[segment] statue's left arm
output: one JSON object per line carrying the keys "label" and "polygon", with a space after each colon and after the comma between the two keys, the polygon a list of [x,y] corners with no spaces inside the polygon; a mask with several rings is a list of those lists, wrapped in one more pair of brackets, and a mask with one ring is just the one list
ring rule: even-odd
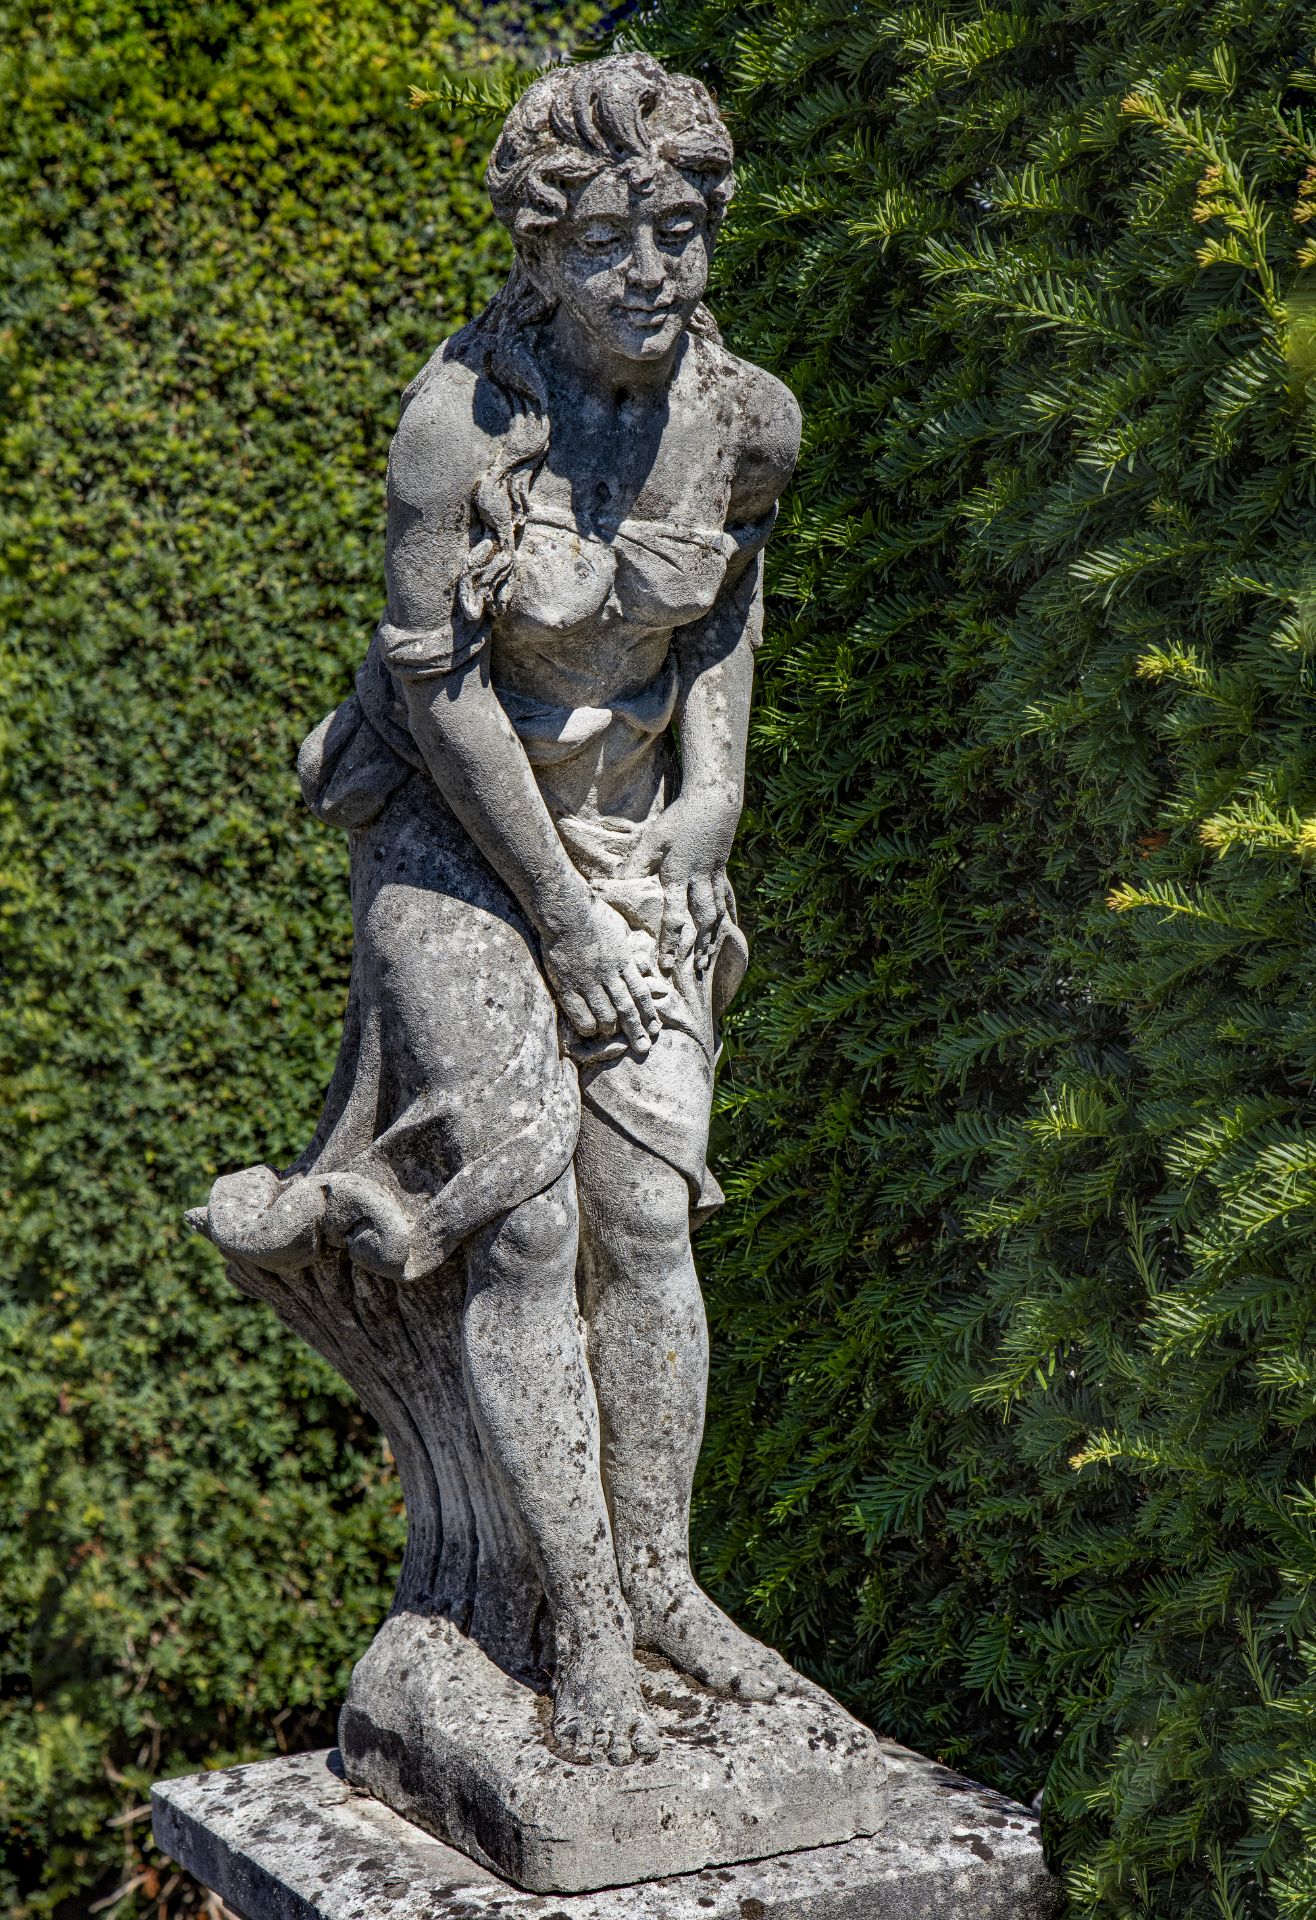
{"label": "statue's left arm", "polygon": [[[731,564],[716,603],[704,619],[679,631],[674,641],[681,686],[677,713],[682,767],[679,797],[653,825],[655,864],[664,884],[665,904],[658,958],[666,969],[675,965],[683,948],[693,940],[696,965],[702,968],[711,956],[730,898],[725,869],[742,809],[754,653],[761,638],[763,618],[763,561],[760,543]],[[727,521],[729,531],[752,527],[770,517],[795,465],[800,435],[800,411],[788,389],[760,369],[748,367],[740,446]]]}

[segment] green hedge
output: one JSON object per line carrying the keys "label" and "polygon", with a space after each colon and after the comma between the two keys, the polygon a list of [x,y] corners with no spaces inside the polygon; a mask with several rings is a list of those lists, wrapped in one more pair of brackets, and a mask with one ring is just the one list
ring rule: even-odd
{"label": "green hedge", "polygon": [[877,1723],[1028,1798],[1044,1786],[1046,1827],[1080,1912],[1179,1920],[1316,1914],[1316,916],[1310,864],[1316,849],[1316,296],[1301,292],[1316,255],[1316,13],[1292,0],[962,0],[891,7],[840,0],[663,0],[648,45],[717,84],[742,160],[714,303],[731,341],[787,378],[803,403],[807,446],[777,547],[753,755],[753,818],[738,870],[759,957],[723,1085],[722,1155],[734,1204],[714,1233],[714,1422],[698,1526],[721,1590]]}
{"label": "green hedge", "polygon": [[[155,1772],[328,1740],[349,1669],[387,1604],[403,1532],[395,1480],[378,1436],[329,1369],[226,1285],[216,1258],[179,1223],[219,1169],[297,1152],[309,1133],[336,1048],[349,953],[344,842],[304,814],[291,765],[299,737],[341,696],[376,618],[382,588],[383,464],[400,391],[440,338],[493,293],[508,257],[480,185],[490,129],[406,110],[408,83],[506,62],[504,29],[533,9],[315,0],[0,0],[3,444],[7,941],[1,1130],[6,1140],[0,1351],[0,1912],[71,1919],[146,1874],[116,1915],[155,1915],[170,1879],[140,1811]],[[530,53],[559,29],[540,12]],[[192,1911],[193,1891],[178,1885],[167,1910]]]}

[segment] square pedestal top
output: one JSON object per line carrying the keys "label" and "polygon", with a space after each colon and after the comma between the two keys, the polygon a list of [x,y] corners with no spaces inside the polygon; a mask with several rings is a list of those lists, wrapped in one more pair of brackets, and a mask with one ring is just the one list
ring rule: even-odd
{"label": "square pedestal top", "polygon": [[886,1823],[877,1836],[587,1894],[525,1893],[408,1822],[345,1780],[336,1749],[164,1781],[153,1789],[154,1831],[161,1848],[247,1920],[535,1920],[818,1920],[1046,1920],[1058,1903],[1058,1889],[1043,1863],[1036,1821],[1027,1810],[890,1742],[881,1742],[888,1769]]}

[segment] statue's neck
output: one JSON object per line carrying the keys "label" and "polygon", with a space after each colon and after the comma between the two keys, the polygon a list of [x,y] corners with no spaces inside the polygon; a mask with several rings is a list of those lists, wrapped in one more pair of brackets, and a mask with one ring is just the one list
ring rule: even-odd
{"label": "statue's neck", "polygon": [[665,393],[684,348],[684,332],[669,352],[651,359],[637,360],[611,352],[590,334],[560,305],[541,333],[540,357],[552,386],[566,398],[574,393],[597,402],[618,404],[641,395]]}

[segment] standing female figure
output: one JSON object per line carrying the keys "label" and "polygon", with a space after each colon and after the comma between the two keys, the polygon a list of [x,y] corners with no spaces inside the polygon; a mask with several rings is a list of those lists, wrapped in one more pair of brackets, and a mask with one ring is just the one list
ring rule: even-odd
{"label": "standing female figure", "polygon": [[[488,166],[488,190],[517,250],[508,284],[482,316],[442,346],[405,394],[388,476],[388,607],[351,696],[305,743],[298,767],[312,811],[351,832],[355,964],[341,1055],[315,1140],[287,1176],[259,1167],[217,1182],[203,1225],[239,1274],[337,1359],[387,1424],[408,1488],[414,1534],[399,1604],[446,1609],[491,1647],[519,1541],[538,1585],[537,1658],[552,1676],[554,1745],[570,1760],[623,1763],[656,1749],[633,1655],[647,1649],[716,1688],[763,1700],[792,1681],[785,1663],[737,1629],[691,1578],[688,1505],[704,1419],[707,1335],[689,1233],[721,1197],[705,1163],[718,1022],[746,964],[725,869],[740,811],[753,656],[762,626],[761,554],[798,449],[799,412],[780,382],[725,350],[703,299],[715,234],[732,189],[731,142],[703,86],[630,53],[541,77],[511,111]],[[440,1393],[415,1356],[452,1297],[455,1359]],[[343,1351],[406,1324],[372,1372]]]}

